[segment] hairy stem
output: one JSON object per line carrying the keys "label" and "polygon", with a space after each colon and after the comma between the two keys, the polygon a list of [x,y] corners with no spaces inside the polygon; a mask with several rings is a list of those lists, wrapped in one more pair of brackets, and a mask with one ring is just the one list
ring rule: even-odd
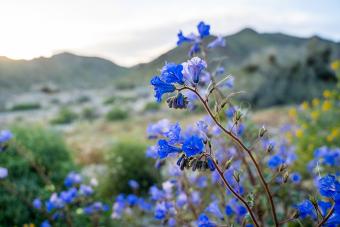
{"label": "hairy stem", "polygon": [[321,222],[317,224],[317,227],[320,227],[327,222],[327,221],[333,213],[335,208],[335,202],[333,202],[333,204],[330,210],[327,215],[323,218]]}
{"label": "hairy stem", "polygon": [[222,171],[219,167],[217,163],[216,163],[214,159],[212,159],[214,165],[217,171],[225,185],[235,197],[236,197],[241,201],[248,211],[255,226],[259,227],[259,225],[252,210],[246,201],[232,188],[225,178]]}
{"label": "hairy stem", "polygon": [[261,170],[258,164],[250,150],[245,146],[241,140],[230,131],[229,131],[224,127],[222,126],[220,122],[216,119],[207,103],[197,91],[197,90],[193,89],[189,87],[185,87],[182,89],[187,89],[195,93],[200,100],[204,106],[204,107],[208,113],[214,121],[219,128],[225,133],[238,145],[245,151],[246,151],[255,166],[256,169],[259,176],[264,189],[266,192],[267,197],[270,203],[272,216],[274,220],[275,226],[278,227],[279,223],[277,218],[276,211],[274,203],[272,194],[271,193],[267,183],[265,180]]}

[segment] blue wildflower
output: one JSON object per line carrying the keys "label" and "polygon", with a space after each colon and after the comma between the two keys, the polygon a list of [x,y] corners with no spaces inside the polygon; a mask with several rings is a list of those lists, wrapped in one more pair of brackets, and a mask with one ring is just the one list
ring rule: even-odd
{"label": "blue wildflower", "polygon": [[192,59],[186,62],[182,63],[183,65],[183,74],[186,79],[193,82],[195,84],[197,84],[199,82],[201,74],[202,74],[203,70],[207,68],[207,64],[205,61],[198,57],[193,57]]}
{"label": "blue wildflower", "polygon": [[284,160],[278,155],[273,155],[268,161],[268,167],[272,169],[278,168],[278,167],[284,163]]}
{"label": "blue wildflower", "polygon": [[32,202],[34,208],[37,209],[41,209],[42,207],[42,203],[40,199],[38,198],[37,198],[33,200],[33,204]]}
{"label": "blue wildflower", "polygon": [[190,57],[194,56],[194,54],[199,53],[201,49],[200,47],[200,43],[199,42],[195,42],[191,47],[188,54]]}
{"label": "blue wildflower", "polygon": [[325,224],[327,225],[325,226],[334,227],[339,226],[340,224],[340,211],[337,211],[333,213],[330,217]]}
{"label": "blue wildflower", "polygon": [[60,194],[60,199],[64,201],[65,203],[69,203],[68,204],[73,202],[77,195],[77,189],[75,188],[71,188],[66,191],[62,191]]}
{"label": "blue wildflower", "polygon": [[41,223],[40,227],[51,227],[51,226],[48,220],[45,220],[45,221]]}
{"label": "blue wildflower", "polygon": [[215,70],[215,74],[218,75],[220,75],[224,73],[225,71],[224,67],[219,67]]}
{"label": "blue wildflower", "polygon": [[164,202],[159,202],[161,203],[157,203],[155,208],[154,217],[159,220],[161,220],[165,219],[165,216],[166,218],[168,208],[166,203]]}
{"label": "blue wildflower", "polygon": [[164,191],[160,190],[157,186],[152,186],[151,188],[150,186],[149,193],[151,195],[151,199],[154,200],[159,200],[163,198],[164,198],[165,194]]}
{"label": "blue wildflower", "polygon": [[221,47],[225,47],[226,43],[225,44],[225,40],[222,36],[218,36],[218,37],[207,45],[207,47],[211,49],[212,48]]}
{"label": "blue wildflower", "polygon": [[204,210],[207,212],[209,212],[218,218],[222,220],[224,219],[223,213],[221,211],[218,204],[218,201],[214,201],[212,202],[211,202],[207,208]]}
{"label": "blue wildflower", "polygon": [[156,97],[158,102],[160,102],[162,98],[163,94],[170,93],[172,92],[176,89],[174,85],[167,83],[161,80],[159,76],[156,76],[151,79],[151,85],[155,86],[154,87],[155,93],[156,91],[155,97]]}
{"label": "blue wildflower", "polygon": [[340,194],[340,183],[336,180],[335,176],[331,175],[326,175],[326,176],[321,178],[319,181],[319,188],[320,194],[324,196],[329,198],[333,198],[336,194]]}
{"label": "blue wildflower", "polygon": [[187,197],[185,193],[183,192],[182,192],[178,195],[177,199],[176,204],[178,207],[183,207],[187,202]]}
{"label": "blue wildflower", "polygon": [[201,38],[203,38],[210,35],[210,25],[205,24],[202,20],[197,26],[197,28]]}
{"label": "blue wildflower", "polygon": [[138,202],[138,197],[136,195],[132,194],[131,194],[127,196],[127,199],[126,199],[129,205],[129,206],[133,206],[137,204]]}
{"label": "blue wildflower", "polygon": [[0,131],[0,144],[3,143],[8,142],[11,138],[12,140],[13,136],[12,133],[8,130],[4,130]]}
{"label": "blue wildflower", "polygon": [[90,186],[82,184],[79,189],[80,193],[81,194],[85,196],[89,196],[93,194],[94,192],[93,188]]}
{"label": "blue wildflower", "polygon": [[325,216],[327,213],[329,208],[330,209],[332,205],[330,202],[321,201],[318,201],[318,205],[320,209],[323,216]]}
{"label": "blue wildflower", "polygon": [[146,151],[146,157],[153,158],[153,159],[157,159],[158,157],[158,148],[155,144],[155,146],[149,146]]}
{"label": "blue wildflower", "polygon": [[306,200],[300,203],[295,206],[299,213],[299,217],[304,218],[308,216],[313,217],[311,218],[316,218],[316,216],[313,204],[308,200]]}
{"label": "blue wildflower", "polygon": [[187,42],[191,42],[194,40],[188,37],[184,36],[182,31],[179,31],[178,35],[177,33],[178,38],[177,45],[179,46],[183,43]]}
{"label": "blue wildflower", "polygon": [[176,225],[176,219],[174,218],[169,218],[168,222],[168,226],[171,227],[175,227]]}
{"label": "blue wildflower", "polygon": [[8,169],[3,167],[0,167],[0,179],[3,179],[7,177],[8,175]]}
{"label": "blue wildflower", "polygon": [[174,146],[169,145],[169,143],[165,140],[162,139],[158,141],[158,147],[159,145],[158,152],[159,158],[164,159],[162,158],[166,158],[170,153],[177,153],[181,151],[181,149]]}
{"label": "blue wildflower", "polygon": [[139,185],[137,181],[133,180],[129,180],[128,183],[131,188],[136,190],[137,189],[139,188]]}
{"label": "blue wildflower", "polygon": [[171,83],[169,84],[176,83],[183,85],[184,83],[182,71],[183,71],[183,67],[180,63],[179,65],[172,63],[168,63],[162,68],[161,77],[166,83]]}
{"label": "blue wildflower", "polygon": [[152,204],[151,204],[147,202],[142,198],[139,198],[138,203],[139,208],[144,211],[148,211],[148,212],[152,210]]}
{"label": "blue wildflower", "polygon": [[198,227],[216,227],[216,225],[212,222],[210,221],[208,216],[206,214],[202,213],[202,215],[201,213],[197,221],[197,223]]}
{"label": "blue wildflower", "polygon": [[108,205],[104,204],[101,202],[95,202],[83,208],[85,214],[90,215],[94,214],[95,213],[104,212],[109,210],[109,209]]}
{"label": "blue wildflower", "polygon": [[204,145],[203,140],[199,137],[195,135],[192,136],[187,138],[184,142],[182,146],[182,149],[185,153],[187,157],[193,156],[202,152],[204,147]]}
{"label": "blue wildflower", "polygon": [[211,171],[214,171],[215,170],[215,166],[213,162],[209,157],[207,160],[208,166]]}
{"label": "blue wildflower", "polygon": [[73,185],[80,184],[82,181],[82,176],[79,174],[75,172],[70,172],[67,176],[64,181],[64,185],[67,187],[72,187]]}
{"label": "blue wildflower", "polygon": [[290,174],[290,178],[293,183],[297,184],[301,182],[301,176],[298,172],[294,172]]}
{"label": "blue wildflower", "polygon": [[180,138],[181,127],[180,127],[179,123],[176,123],[170,126],[168,131],[164,133],[164,137],[165,135],[168,139],[168,143],[171,144],[175,144],[179,142]]}
{"label": "blue wildflower", "polygon": [[225,214],[228,216],[230,216],[234,214],[234,212],[231,206],[230,205],[226,205],[225,208]]}

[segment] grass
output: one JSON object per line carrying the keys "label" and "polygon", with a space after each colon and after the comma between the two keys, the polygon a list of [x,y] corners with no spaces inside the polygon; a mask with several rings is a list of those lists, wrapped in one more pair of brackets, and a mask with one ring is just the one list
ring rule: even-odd
{"label": "grass", "polygon": [[10,109],[10,111],[26,111],[40,109],[41,107],[42,106],[38,103],[21,103],[13,105]]}

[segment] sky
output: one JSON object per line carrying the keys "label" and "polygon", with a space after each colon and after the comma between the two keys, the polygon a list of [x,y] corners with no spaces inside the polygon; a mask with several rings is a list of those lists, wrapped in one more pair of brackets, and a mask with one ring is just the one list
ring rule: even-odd
{"label": "sky", "polygon": [[340,0],[284,0],[280,1],[266,0],[128,0],[0,0],[0,56],[6,56],[13,59],[30,59],[42,56],[48,57],[54,54],[66,51],[81,55],[104,57],[120,65],[129,66],[144,62],[148,62],[176,45],[177,34],[180,29],[186,34],[196,30],[197,23],[202,20],[211,25],[211,33],[218,35],[226,35],[234,33],[246,27],[250,27],[260,32],[281,32],[302,37],[316,35],[336,41],[340,41]]}

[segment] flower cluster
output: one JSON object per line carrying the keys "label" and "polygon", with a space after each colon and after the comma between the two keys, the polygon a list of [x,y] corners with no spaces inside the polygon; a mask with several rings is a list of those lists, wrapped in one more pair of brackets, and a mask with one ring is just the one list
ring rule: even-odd
{"label": "flower cluster", "polygon": [[76,209],[78,214],[84,214],[93,217],[109,210],[109,206],[99,201],[94,201],[93,197],[95,193],[93,187],[97,184],[88,185],[83,183],[83,177],[78,173],[74,172],[70,172],[66,177],[64,181],[65,189],[59,192],[53,192],[45,201],[38,197],[32,201],[32,206],[39,212],[43,214],[47,214],[48,220],[45,220],[42,224],[42,226],[50,226],[50,221],[56,222],[59,221],[66,221],[71,218],[70,212]]}
{"label": "flower cluster", "polygon": [[[13,138],[13,136],[11,132],[7,130],[3,130],[1,131],[0,132],[0,153],[4,151],[5,151],[8,146],[8,142]],[[6,178],[8,175],[8,169],[4,167],[0,167],[0,180]]]}

